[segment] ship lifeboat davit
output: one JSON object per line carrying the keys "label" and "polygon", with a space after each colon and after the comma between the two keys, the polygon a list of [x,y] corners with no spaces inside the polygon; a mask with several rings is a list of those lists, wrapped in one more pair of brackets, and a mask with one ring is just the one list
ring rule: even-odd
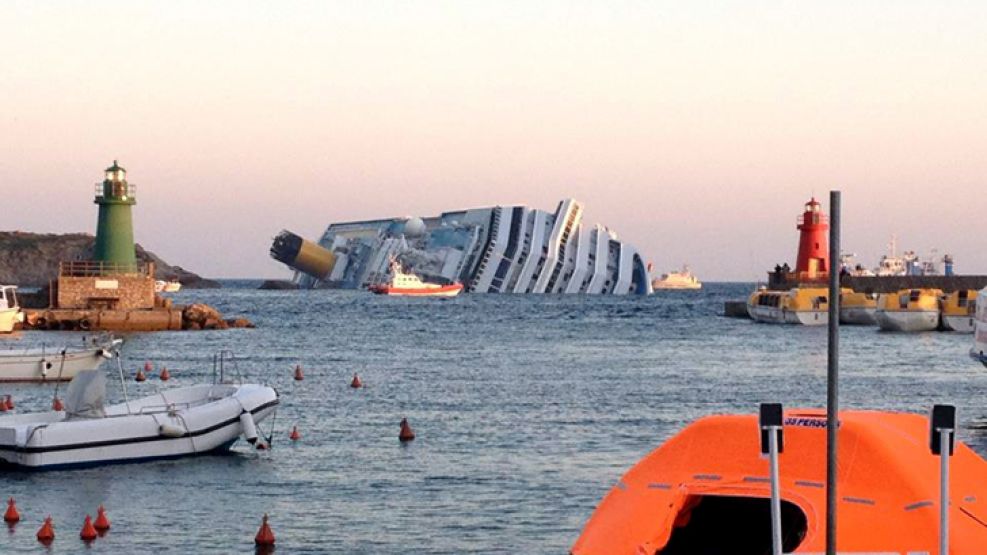
{"label": "ship lifeboat davit", "polygon": [[[595,510],[571,550],[574,555],[619,554],[771,553],[769,461],[760,454],[757,415],[708,416],[695,422],[640,461],[618,481]],[[860,411],[840,412],[838,496],[838,547],[840,553],[938,553],[939,525],[939,457],[930,453],[927,418],[916,414]],[[784,426],[784,450],[779,459],[783,549],[784,553],[825,553],[826,463],[826,423],[824,411],[785,411]],[[979,553],[987,543],[987,480],[987,462],[958,440],[950,466],[950,553]]]}

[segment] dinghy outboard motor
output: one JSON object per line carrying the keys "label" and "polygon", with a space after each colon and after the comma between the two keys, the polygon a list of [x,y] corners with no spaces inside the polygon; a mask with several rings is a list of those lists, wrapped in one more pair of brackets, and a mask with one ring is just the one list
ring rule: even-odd
{"label": "dinghy outboard motor", "polygon": [[258,435],[255,423],[251,413],[248,411],[244,410],[239,417],[243,434],[247,442],[252,445],[256,443]]}

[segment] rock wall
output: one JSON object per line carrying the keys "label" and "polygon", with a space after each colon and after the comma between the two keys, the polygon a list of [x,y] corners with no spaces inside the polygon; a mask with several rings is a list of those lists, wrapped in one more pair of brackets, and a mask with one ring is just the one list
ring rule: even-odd
{"label": "rock wall", "polygon": [[[0,232],[0,284],[12,284],[27,287],[43,287],[58,276],[59,263],[63,261],[91,260],[95,238],[91,235],[82,233],[68,234],[40,234],[14,231],[16,232]],[[156,267],[155,278],[167,280],[176,279],[187,288],[219,288],[220,284],[179,267],[170,265],[153,253],[137,245],[136,254],[139,261],[155,262]]]}

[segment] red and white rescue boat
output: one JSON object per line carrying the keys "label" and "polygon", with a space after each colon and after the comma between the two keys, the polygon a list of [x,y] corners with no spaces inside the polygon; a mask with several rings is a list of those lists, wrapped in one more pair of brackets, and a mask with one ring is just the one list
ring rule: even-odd
{"label": "red and white rescue boat", "polygon": [[425,282],[413,273],[406,273],[400,263],[392,261],[390,268],[390,282],[370,285],[368,289],[377,294],[393,296],[435,296],[450,297],[458,295],[463,289],[462,283],[441,284]]}

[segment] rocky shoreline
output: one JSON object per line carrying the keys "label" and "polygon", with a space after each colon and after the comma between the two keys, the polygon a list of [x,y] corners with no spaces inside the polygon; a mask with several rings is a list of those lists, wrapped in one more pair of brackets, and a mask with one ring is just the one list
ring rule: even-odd
{"label": "rocky shoreline", "polygon": [[[85,233],[57,234],[44,234],[16,231],[11,232],[0,232],[0,283],[26,287],[39,288],[47,286],[50,280],[57,278],[60,263],[64,261],[92,260],[95,237]],[[179,266],[170,265],[152,252],[136,244],[136,253],[138,260],[155,263],[155,278],[165,280],[178,280],[184,287],[189,289],[220,288],[221,284],[216,281],[204,278]]]}

